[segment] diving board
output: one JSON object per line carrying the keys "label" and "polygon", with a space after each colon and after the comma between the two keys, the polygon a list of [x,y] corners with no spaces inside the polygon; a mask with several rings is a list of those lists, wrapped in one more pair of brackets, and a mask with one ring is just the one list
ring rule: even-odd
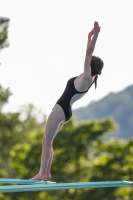
{"label": "diving board", "polygon": [[[73,189],[90,188],[97,188],[114,187],[120,187],[129,186],[133,186],[133,182],[129,181],[111,181],[93,182],[87,182],[69,183],[49,183],[44,181],[44,183],[34,183],[23,185],[12,185],[8,186],[4,185],[5,186],[0,186],[0,192],[2,193],[19,192],[25,192],[29,191],[30,192],[37,191],[54,190],[58,190]],[[25,179],[24,181],[26,181]]]}
{"label": "diving board", "polygon": [[47,181],[39,180],[41,181],[37,180],[28,179],[30,180],[24,179],[18,179],[4,178],[0,178],[0,183],[5,184],[15,184],[24,185],[22,184],[27,185],[28,185],[40,183],[57,183],[55,182]]}

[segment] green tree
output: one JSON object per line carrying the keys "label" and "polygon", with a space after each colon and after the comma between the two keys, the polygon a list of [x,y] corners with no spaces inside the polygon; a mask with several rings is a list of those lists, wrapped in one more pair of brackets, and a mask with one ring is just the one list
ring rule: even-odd
{"label": "green tree", "polygon": [[[6,113],[2,112],[3,108],[3,106],[7,103],[9,98],[11,95],[11,93],[9,89],[4,89],[1,85],[0,88],[0,137],[0,155],[1,159],[0,160],[0,177],[15,177],[15,175],[11,165],[12,161],[12,157],[10,155],[10,150],[17,146],[20,147],[18,146],[24,145],[26,140],[27,145],[32,143],[32,142],[30,137],[29,136],[31,130],[36,130],[36,132],[45,126],[46,116],[40,111],[35,108],[32,104],[28,104],[24,106],[22,106],[19,112],[15,113]],[[38,118],[35,116],[41,116],[41,120],[42,121],[38,122]],[[23,115],[24,116],[26,117],[24,119]]]}
{"label": "green tree", "polygon": [[9,46],[8,37],[8,29],[10,20],[8,18],[0,17],[0,49],[2,49]]}

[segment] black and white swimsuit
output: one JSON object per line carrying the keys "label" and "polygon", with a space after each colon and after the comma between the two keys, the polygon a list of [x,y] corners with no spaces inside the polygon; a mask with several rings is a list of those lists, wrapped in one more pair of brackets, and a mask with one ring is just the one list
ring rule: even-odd
{"label": "black and white swimsuit", "polygon": [[67,121],[71,118],[72,114],[72,111],[70,103],[71,99],[75,94],[79,94],[86,93],[94,82],[92,82],[92,83],[86,91],[80,92],[76,90],[74,84],[74,80],[78,77],[74,77],[70,79],[69,79],[67,83],[66,87],[62,95],[58,100],[56,103],[57,104],[59,104],[62,108],[65,114],[66,119],[64,120]]}

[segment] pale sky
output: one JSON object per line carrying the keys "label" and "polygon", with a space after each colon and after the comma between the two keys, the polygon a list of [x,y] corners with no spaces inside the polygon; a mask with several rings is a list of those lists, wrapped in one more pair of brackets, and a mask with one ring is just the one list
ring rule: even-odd
{"label": "pale sky", "polygon": [[72,77],[77,76],[83,72],[85,53],[88,33],[93,27],[94,21],[98,21],[101,27],[101,31],[98,38],[94,53],[93,54],[102,58],[105,64],[102,75],[98,78],[98,86],[95,91],[94,85],[85,96],[74,104],[73,108],[77,108],[88,105],[91,101],[95,101],[100,99],[111,92],[117,92],[125,88],[133,83],[133,22],[132,0],[95,0],[91,1],[87,0],[0,0],[0,16],[10,18],[9,35],[9,40],[10,44],[9,48],[2,50],[0,56],[0,83],[4,88],[9,87],[13,94],[10,99],[9,103],[5,110],[8,111],[17,111],[21,105],[23,105],[28,102],[33,103],[37,108],[42,110],[47,115],[50,113],[53,107],[65,88],[67,80]]}

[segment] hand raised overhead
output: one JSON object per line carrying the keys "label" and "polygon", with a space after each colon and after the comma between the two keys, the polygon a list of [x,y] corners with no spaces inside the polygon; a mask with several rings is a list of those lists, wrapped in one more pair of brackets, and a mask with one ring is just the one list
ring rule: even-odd
{"label": "hand raised overhead", "polygon": [[93,28],[94,32],[94,33],[98,34],[100,32],[100,28],[101,28],[96,20],[94,23],[94,30]]}

